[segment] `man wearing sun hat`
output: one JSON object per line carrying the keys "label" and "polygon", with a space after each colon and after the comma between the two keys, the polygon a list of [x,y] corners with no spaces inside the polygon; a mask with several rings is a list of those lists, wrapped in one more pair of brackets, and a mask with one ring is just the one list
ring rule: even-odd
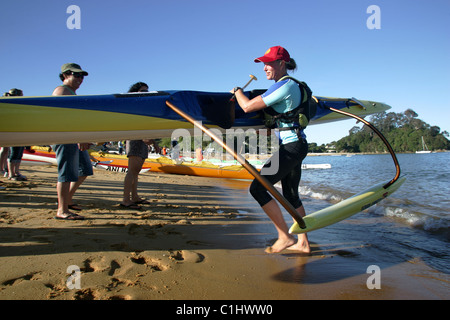
{"label": "man wearing sun hat", "polygon": [[59,76],[62,82],[63,80],[63,85],[57,87],[53,93],[53,95],[75,95],[76,90],[80,87],[82,83],[85,76],[88,76],[88,72],[81,69],[80,65],[73,63],[67,63],[61,66],[61,72]]}
{"label": "man wearing sun hat", "polygon": [[61,68],[61,73],[66,73],[64,72],[70,71],[84,74],[86,77],[88,74],[89,73],[81,69],[80,65],[79,65],[75,63],[65,63]]}
{"label": "man wearing sun hat", "polygon": [[[71,210],[82,211],[78,205],[74,204],[72,199],[76,191],[88,176],[93,175],[92,164],[87,150],[91,144],[87,143],[74,143],[72,144],[61,144],[52,146],[56,154],[58,169],[58,180],[57,184],[58,204],[58,209],[55,218],[67,220],[81,220],[85,218],[70,211]],[[61,72],[59,76],[63,83],[54,90],[52,95],[56,96],[67,95],[76,95],[76,91],[81,85],[88,72],[84,71],[78,64],[72,63],[66,63],[61,68]]]}

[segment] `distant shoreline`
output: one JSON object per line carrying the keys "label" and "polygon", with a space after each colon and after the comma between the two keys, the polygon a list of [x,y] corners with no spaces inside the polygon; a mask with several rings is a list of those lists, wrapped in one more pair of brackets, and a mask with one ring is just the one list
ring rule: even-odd
{"label": "distant shoreline", "polygon": [[[350,153],[343,152],[339,153],[308,153],[308,156],[342,156],[363,155],[378,155],[389,154],[389,152],[368,152]],[[432,153],[441,153],[450,152],[449,150],[440,150],[436,151],[432,151]],[[416,152],[396,152],[396,154],[413,154]]]}

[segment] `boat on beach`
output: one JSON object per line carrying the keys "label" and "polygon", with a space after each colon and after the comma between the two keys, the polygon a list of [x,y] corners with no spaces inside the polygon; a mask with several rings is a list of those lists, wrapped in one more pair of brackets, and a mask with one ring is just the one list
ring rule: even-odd
{"label": "boat on beach", "polygon": [[[254,178],[243,166],[232,161],[221,161],[216,159],[197,161],[197,162],[192,159],[182,159],[174,160],[164,156],[153,155],[145,160],[140,174],[148,171],[161,173],[187,175],[208,177],[236,179],[252,179]],[[90,150],[89,152],[94,168],[107,170],[113,172],[126,172],[128,169],[128,159],[126,155],[121,155]],[[25,149],[22,160],[22,164],[27,165],[56,165],[56,156],[50,147],[44,147],[34,146],[29,149]],[[327,169],[331,168],[331,164],[303,164],[301,169]],[[249,162],[259,170],[263,165],[265,161],[257,160],[250,160]]]}

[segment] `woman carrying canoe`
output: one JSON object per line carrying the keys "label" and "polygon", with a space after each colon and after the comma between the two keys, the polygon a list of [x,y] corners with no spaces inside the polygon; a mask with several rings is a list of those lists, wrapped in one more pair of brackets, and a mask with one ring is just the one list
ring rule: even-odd
{"label": "woman carrying canoe", "polygon": [[[280,114],[288,112],[299,106],[302,99],[302,94],[298,84],[290,78],[281,79],[287,75],[287,70],[296,70],[296,64],[294,59],[290,58],[288,51],[281,46],[272,47],[261,57],[254,59],[256,63],[263,62],[267,79],[276,81],[265,93],[252,99],[248,98],[243,92],[241,88],[234,88],[231,92],[235,94],[236,99],[242,109],[247,113],[261,110],[270,107]],[[272,162],[278,160],[279,165],[278,170],[275,174],[269,175],[262,173],[269,182],[274,184],[281,180],[283,195],[290,202],[301,216],[305,216],[305,211],[298,194],[298,189],[301,176],[301,164],[307,154],[308,148],[306,137],[302,130],[294,129],[287,130],[279,131],[280,145],[279,151],[273,155],[265,165],[265,167],[270,167]],[[250,192],[274,224],[278,233],[278,240],[265,252],[274,253],[280,252],[285,249],[300,251],[304,253],[310,253],[310,245],[306,234],[298,234],[298,242],[288,231],[288,227],[282,215],[281,209],[262,184],[255,179],[250,186]],[[294,122],[288,123],[277,120],[277,127],[294,127]]]}

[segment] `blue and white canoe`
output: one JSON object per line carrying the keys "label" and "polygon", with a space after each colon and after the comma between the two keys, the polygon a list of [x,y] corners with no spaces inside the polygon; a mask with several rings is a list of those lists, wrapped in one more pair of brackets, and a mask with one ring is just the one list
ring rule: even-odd
{"label": "blue and white canoe", "polygon": [[[230,103],[231,94],[194,91],[157,91],[159,92],[98,95],[61,96],[25,97],[8,97],[0,98],[0,146],[23,146],[81,142],[115,141],[127,139],[136,139],[170,137],[175,129],[183,128],[193,131],[192,125],[165,105],[167,100],[195,119],[212,128],[224,129],[235,128],[263,128],[263,118],[258,112],[245,114],[236,103]],[[316,116],[311,120],[310,125],[348,119],[341,115],[327,110],[324,106],[341,109],[363,117],[390,109],[387,104],[350,98],[335,98],[317,97],[319,104]],[[265,90],[254,90],[246,93],[250,98],[260,94]]]}

